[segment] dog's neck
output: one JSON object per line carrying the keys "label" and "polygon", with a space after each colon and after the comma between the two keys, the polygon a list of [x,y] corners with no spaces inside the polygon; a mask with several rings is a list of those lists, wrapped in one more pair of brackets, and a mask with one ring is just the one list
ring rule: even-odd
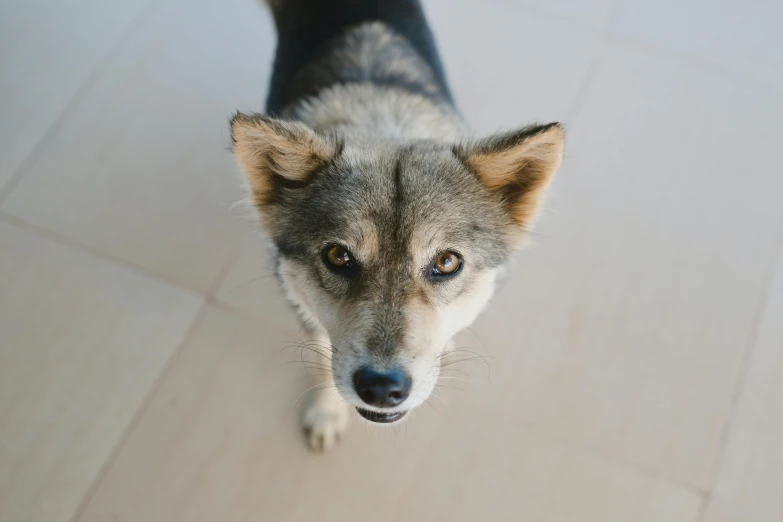
{"label": "dog's neck", "polygon": [[454,107],[444,85],[439,82],[431,67],[416,52],[407,41],[381,23],[366,23],[349,30],[326,46],[326,51],[306,66],[297,74],[294,89],[302,95],[283,110],[283,117],[305,122],[319,132],[334,132],[352,137],[365,137],[396,140],[432,139],[452,142],[465,134],[464,124]]}
{"label": "dog's neck", "polygon": [[334,85],[321,92],[318,96],[304,100],[289,108],[287,116],[305,122],[318,132],[333,132],[354,137],[371,137],[395,140],[428,139],[454,141],[465,135],[465,128],[462,119],[451,106],[437,103],[422,96],[410,93],[398,88],[364,84]]}

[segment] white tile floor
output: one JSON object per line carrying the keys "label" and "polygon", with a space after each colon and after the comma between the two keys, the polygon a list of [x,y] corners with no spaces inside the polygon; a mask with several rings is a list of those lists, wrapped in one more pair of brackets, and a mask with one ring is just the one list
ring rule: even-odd
{"label": "white tile floor", "polygon": [[567,157],[533,248],[519,256],[508,281],[489,311],[459,342],[487,353],[493,368],[464,365],[469,381],[439,390],[439,397],[395,432],[354,425],[338,450],[318,457],[307,452],[297,430],[297,401],[306,384],[301,372],[286,363],[286,346],[301,334],[275,287],[261,241],[246,214],[231,207],[242,195],[227,144],[227,118],[234,109],[261,109],[274,42],[271,20],[256,0],[83,1],[12,0],[0,3],[0,522],[57,521],[266,521],[353,520],[583,522],[783,522],[783,164],[777,149],[783,137],[783,4],[774,0],[595,1],[431,0],[427,5],[459,104],[477,131],[486,132],[538,120],[563,119],[569,129]]}

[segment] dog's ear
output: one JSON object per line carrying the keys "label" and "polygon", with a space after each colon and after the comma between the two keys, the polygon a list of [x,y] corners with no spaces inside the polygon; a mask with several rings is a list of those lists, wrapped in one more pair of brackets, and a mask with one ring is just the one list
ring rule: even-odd
{"label": "dog's ear", "polygon": [[305,124],[280,120],[259,115],[246,115],[238,113],[231,119],[231,133],[233,144],[233,152],[249,183],[254,203],[260,208],[272,202],[281,188],[294,188],[306,185],[316,171],[336,155],[336,146],[324,137],[319,135]]}
{"label": "dog's ear", "polygon": [[546,125],[530,126],[514,132],[496,135],[473,144],[461,145],[455,148],[455,153],[477,176],[484,186],[502,200],[514,222],[526,229],[532,226],[540,207],[545,190],[561,163],[564,143],[564,131],[558,122]]}

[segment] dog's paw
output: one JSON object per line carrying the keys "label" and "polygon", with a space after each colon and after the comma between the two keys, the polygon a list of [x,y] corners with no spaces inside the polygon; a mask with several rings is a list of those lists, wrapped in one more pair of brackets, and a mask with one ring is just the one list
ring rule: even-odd
{"label": "dog's paw", "polygon": [[335,445],[346,428],[349,414],[349,406],[332,390],[319,390],[313,399],[304,409],[302,420],[302,425],[309,447],[314,451],[319,452],[327,450]]}

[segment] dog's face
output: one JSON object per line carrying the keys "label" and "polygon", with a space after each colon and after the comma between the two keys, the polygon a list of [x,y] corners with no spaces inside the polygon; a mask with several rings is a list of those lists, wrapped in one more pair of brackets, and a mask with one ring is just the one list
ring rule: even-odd
{"label": "dog's face", "polygon": [[492,295],[499,270],[522,240],[538,209],[542,193],[561,161],[563,136],[558,124],[525,129],[472,144],[448,144],[430,141],[396,143],[318,134],[301,123],[283,122],[259,116],[238,115],[231,121],[235,155],[248,179],[253,200],[279,252],[279,272],[289,297],[311,314],[328,333],[332,347],[332,375],[340,394],[366,418],[378,422],[393,422],[428,398],[440,373],[440,357],[450,339],[474,320]]}

